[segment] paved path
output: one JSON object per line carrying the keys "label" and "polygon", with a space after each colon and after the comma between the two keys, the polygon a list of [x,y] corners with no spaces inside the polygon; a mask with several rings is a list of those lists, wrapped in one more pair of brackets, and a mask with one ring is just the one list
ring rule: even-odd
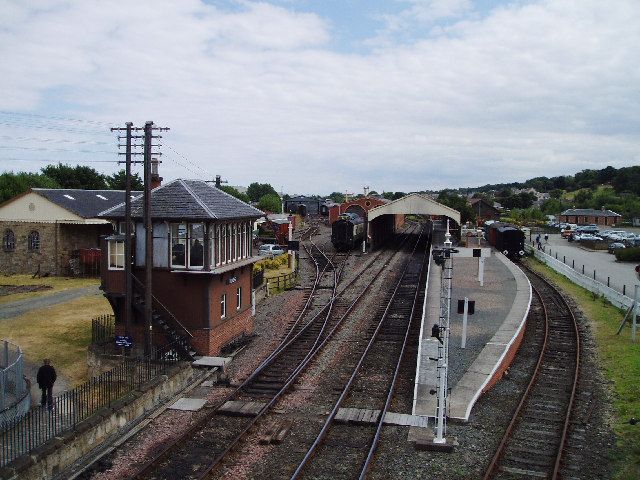
{"label": "paved path", "polygon": [[35,309],[38,309],[66,302],[74,299],[88,295],[92,295],[101,296],[102,294],[97,285],[94,286],[70,289],[46,295],[39,296],[34,298],[25,299],[0,305],[0,320],[18,316]]}
{"label": "paved path", "polygon": [[578,242],[570,242],[561,238],[559,234],[551,234],[548,242],[545,246],[545,252],[549,254],[555,258],[557,252],[557,259],[570,266],[574,266],[575,270],[581,273],[584,265],[584,274],[593,279],[594,269],[596,273],[596,280],[606,285],[609,277],[610,287],[621,292],[625,289],[627,296],[633,297],[634,285],[638,283],[635,273],[636,262],[616,262],[615,255],[607,253],[607,251],[593,251],[581,249]]}

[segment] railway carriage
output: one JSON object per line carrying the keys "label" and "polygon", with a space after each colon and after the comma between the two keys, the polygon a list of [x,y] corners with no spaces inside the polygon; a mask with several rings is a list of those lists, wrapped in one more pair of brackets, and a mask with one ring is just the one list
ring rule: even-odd
{"label": "railway carriage", "polygon": [[352,249],[356,246],[361,244],[364,239],[365,231],[364,219],[353,213],[345,213],[340,215],[338,219],[332,225],[331,241],[337,251],[347,251]]}
{"label": "railway carriage", "polygon": [[494,222],[486,227],[486,237],[489,243],[506,256],[513,261],[519,260],[524,254],[524,249],[525,237],[524,232],[514,225],[500,222]]}

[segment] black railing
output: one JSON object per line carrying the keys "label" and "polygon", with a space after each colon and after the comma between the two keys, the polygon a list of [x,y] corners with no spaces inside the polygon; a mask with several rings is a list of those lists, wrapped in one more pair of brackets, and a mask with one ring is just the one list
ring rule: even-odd
{"label": "black railing", "polygon": [[159,375],[165,374],[170,365],[176,362],[177,356],[165,348],[164,350],[155,350],[152,356],[148,357],[129,358],[123,357],[121,364],[81,385],[54,398],[52,409],[38,406],[29,411],[24,417],[8,422],[0,434],[0,467],[8,464],[20,456],[27,453],[51,439],[75,428],[81,422],[102,408],[111,406],[114,401],[139,388],[144,384]]}
{"label": "black railing", "polygon": [[297,273],[296,271],[286,274],[279,275],[275,277],[267,278],[266,280],[268,287],[268,291],[269,295],[284,290],[292,288],[295,286],[297,279]]}
{"label": "black railing", "polygon": [[92,344],[102,346],[114,342],[115,336],[115,316],[113,315],[105,314],[92,319]]}
{"label": "black railing", "polygon": [[253,289],[255,289],[259,287],[263,284],[264,280],[264,270],[258,270],[260,271],[254,273],[253,278],[253,284],[252,282]]}

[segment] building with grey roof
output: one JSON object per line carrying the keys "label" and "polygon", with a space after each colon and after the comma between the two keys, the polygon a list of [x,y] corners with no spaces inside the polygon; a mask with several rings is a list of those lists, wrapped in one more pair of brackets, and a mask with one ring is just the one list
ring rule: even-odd
{"label": "building with grey roof", "polygon": [[[153,251],[152,290],[154,298],[154,345],[166,345],[180,339],[178,349],[184,355],[218,355],[223,348],[252,333],[253,319],[251,306],[252,266],[259,258],[253,255],[252,223],[264,213],[204,181],[177,179],[151,190],[151,212],[153,231]],[[102,252],[102,287],[115,313],[117,333],[130,335],[138,345],[144,338],[142,308],[134,309],[130,325],[125,323],[124,280],[124,235],[119,233],[104,238]],[[132,244],[133,283],[139,304],[145,290],[144,279],[146,251],[143,218],[143,196],[138,196],[131,201],[132,220],[134,224]],[[120,224],[124,219],[125,203],[104,210],[98,217]]]}
{"label": "building with grey roof", "polygon": [[99,255],[95,250],[99,247],[100,236],[112,233],[112,225],[108,220],[98,217],[99,212],[124,202],[126,192],[114,190],[47,189],[33,188],[9,200],[0,205],[0,230],[2,234],[2,250],[0,254],[0,269],[4,273],[35,273],[60,275],[89,273],[97,274]]}
{"label": "building with grey roof", "polygon": [[562,212],[559,217],[559,221],[562,223],[571,223],[581,225],[595,224],[605,226],[616,226],[622,218],[621,214],[603,208],[599,210],[595,209],[568,209]]}

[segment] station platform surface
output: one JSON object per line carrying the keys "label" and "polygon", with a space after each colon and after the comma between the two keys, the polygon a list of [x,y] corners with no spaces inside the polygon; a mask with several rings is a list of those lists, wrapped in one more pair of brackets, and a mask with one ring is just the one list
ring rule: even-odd
{"label": "station platform surface", "polygon": [[[448,386],[451,390],[448,403],[448,417],[468,421],[473,406],[484,390],[488,389],[502,374],[518,346],[531,302],[531,289],[529,281],[521,270],[503,255],[494,251],[485,259],[483,287],[478,280],[478,258],[453,258],[449,348]],[[437,370],[440,342],[431,336],[432,326],[439,321],[441,299],[442,269],[431,260],[424,306],[414,394],[413,415],[436,416],[437,396],[435,392],[438,381]],[[468,316],[466,347],[462,350],[462,315],[457,313],[457,301],[466,298],[475,301],[475,313]]]}

